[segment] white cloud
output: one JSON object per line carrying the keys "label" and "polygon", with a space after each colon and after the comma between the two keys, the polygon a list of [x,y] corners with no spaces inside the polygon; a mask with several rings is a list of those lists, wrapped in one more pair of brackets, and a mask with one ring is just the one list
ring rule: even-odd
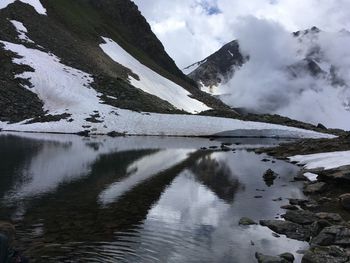
{"label": "white cloud", "polygon": [[147,18],[156,34],[163,43],[167,51],[174,59],[179,67],[184,67],[205,57],[220,48],[223,44],[232,40],[236,37],[235,32],[235,25],[245,16],[254,16],[258,18],[263,18],[275,21],[279,23],[289,31],[308,28],[315,25],[327,31],[337,31],[343,28],[350,28],[350,18],[347,11],[350,10],[350,1],[346,0],[328,1],[330,0],[285,0],[175,0],[171,1],[157,0],[133,0],[139,7],[144,16]]}
{"label": "white cloud", "polygon": [[275,113],[295,119],[316,124],[321,123],[329,127],[350,130],[350,123],[345,120],[350,120],[350,111],[346,110],[345,104],[350,104],[350,92],[349,87],[338,85],[332,85],[331,78],[319,76],[317,79],[309,74],[300,74],[296,77],[292,77],[287,69],[291,65],[298,63],[303,60],[316,43],[321,49],[321,59],[319,63],[328,73],[331,65],[336,67],[339,78],[350,84],[350,51],[346,47],[350,46],[350,33],[328,33],[324,32],[314,35],[310,33],[308,37],[304,36],[301,42],[276,22],[250,17],[242,20],[236,27],[236,33],[239,39],[242,51],[250,56],[250,60],[239,69],[230,81],[221,87],[225,96],[221,98],[230,106],[247,108],[256,112]]}

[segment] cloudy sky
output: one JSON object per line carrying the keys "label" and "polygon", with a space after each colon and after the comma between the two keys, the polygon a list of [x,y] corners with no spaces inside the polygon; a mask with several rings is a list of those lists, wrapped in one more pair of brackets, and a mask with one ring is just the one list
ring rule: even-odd
{"label": "cloudy sky", "polygon": [[350,0],[233,0],[133,0],[138,6],[151,25],[153,30],[164,45],[169,54],[174,58],[178,66],[182,68],[205,57],[218,49],[224,44],[234,39],[237,35],[236,31],[239,27],[243,17],[251,16],[276,22],[289,31],[295,31],[299,29],[305,29],[315,25],[327,31],[337,31],[350,28],[350,19],[349,15],[350,5]]}

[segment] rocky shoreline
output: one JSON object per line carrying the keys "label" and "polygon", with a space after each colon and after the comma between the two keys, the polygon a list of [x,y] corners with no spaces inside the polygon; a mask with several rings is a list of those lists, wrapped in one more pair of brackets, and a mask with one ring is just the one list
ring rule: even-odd
{"label": "rocky shoreline", "polygon": [[[350,166],[345,166],[333,169],[318,169],[308,170],[302,167],[299,174],[290,182],[300,181],[304,181],[304,187],[303,192],[309,199],[290,199],[288,204],[282,206],[281,208],[286,210],[286,214],[282,215],[283,220],[262,220],[259,222],[261,226],[267,227],[278,234],[286,236],[291,239],[309,242],[310,248],[306,251],[300,252],[303,254],[302,263],[341,263],[350,262]],[[254,150],[258,153],[265,153],[276,158],[286,160],[289,156],[328,152],[341,151],[346,151],[350,150],[350,135],[348,134],[331,140],[303,140],[293,143],[283,144],[277,147],[260,149]],[[256,256],[258,263],[283,263],[294,262],[294,258],[290,257],[287,259],[281,255],[277,256],[266,256],[257,252]],[[310,173],[316,176],[311,180],[303,174]]]}

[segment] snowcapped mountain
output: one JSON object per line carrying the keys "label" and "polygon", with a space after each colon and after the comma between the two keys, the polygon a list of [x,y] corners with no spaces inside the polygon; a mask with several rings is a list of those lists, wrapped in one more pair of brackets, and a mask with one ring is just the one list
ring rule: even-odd
{"label": "snowcapped mountain", "polygon": [[350,55],[346,47],[350,44],[350,34],[346,31],[335,33],[328,33],[314,27],[310,29],[296,32],[287,36],[267,36],[271,41],[266,44],[263,39],[236,40],[224,46],[219,50],[201,62],[191,72],[185,71],[189,77],[196,81],[202,90],[218,97],[228,105],[250,112],[258,113],[277,114],[313,124],[322,123],[328,127],[345,129],[350,130],[350,122],[344,120],[350,120],[350,67],[349,63]]}
{"label": "snowcapped mountain", "polygon": [[[71,133],[83,132],[100,134],[115,133],[157,135],[206,135],[221,134],[226,131],[238,135],[244,130],[264,130],[271,135],[305,137],[325,137],[317,132],[298,129],[307,127],[317,131],[325,131],[315,127],[297,123],[294,128],[280,125],[285,121],[275,121],[271,124],[253,122],[246,120],[221,101],[204,92],[200,91],[194,81],[183,74],[168,55],[135,4],[129,0],[1,0],[0,5],[0,95],[0,130]],[[225,63],[230,64],[239,55],[237,42],[226,46],[232,57]],[[243,56],[236,64],[241,65],[244,61]],[[220,69],[219,73],[225,75],[225,71]],[[208,117],[204,115],[223,117],[229,118]],[[240,120],[231,118],[239,116]]]}

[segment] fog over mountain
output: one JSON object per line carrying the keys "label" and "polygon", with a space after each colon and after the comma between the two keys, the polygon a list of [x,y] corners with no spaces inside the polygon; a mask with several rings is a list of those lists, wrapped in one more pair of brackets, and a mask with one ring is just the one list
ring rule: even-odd
{"label": "fog over mountain", "polygon": [[[292,35],[277,23],[250,17],[243,20],[237,31],[241,51],[244,55],[249,56],[249,60],[233,76],[221,89],[226,95],[222,96],[223,101],[234,107],[243,107],[255,111],[270,113],[275,113],[315,124],[322,123],[330,127],[335,127],[350,130],[350,123],[344,120],[350,120],[350,90],[348,85],[350,81],[350,50],[346,47],[350,47],[350,34],[346,31],[331,33],[315,30],[304,31]],[[316,72],[309,72],[305,67],[304,63],[315,63]]]}

